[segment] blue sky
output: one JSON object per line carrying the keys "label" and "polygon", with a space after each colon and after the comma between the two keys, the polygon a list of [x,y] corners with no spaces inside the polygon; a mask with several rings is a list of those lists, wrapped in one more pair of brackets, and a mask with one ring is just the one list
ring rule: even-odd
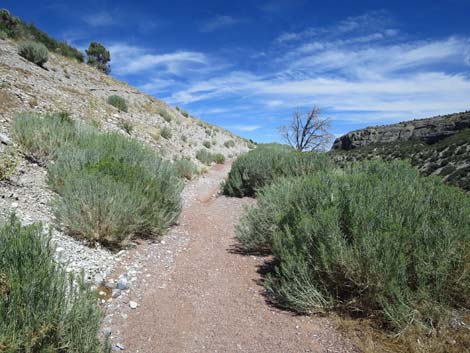
{"label": "blue sky", "polygon": [[279,141],[278,127],[289,122],[294,110],[306,111],[314,105],[320,106],[324,115],[332,119],[332,132],[337,135],[366,126],[389,123],[470,109],[470,29],[468,17],[470,13],[470,0],[384,1],[339,0],[333,1],[282,0],[238,1],[141,1],[97,0],[69,1],[47,0],[42,1],[2,0],[0,5],[51,34],[82,49],[92,40],[103,42],[111,51],[112,75],[174,105],[179,105],[197,116],[259,142]]}

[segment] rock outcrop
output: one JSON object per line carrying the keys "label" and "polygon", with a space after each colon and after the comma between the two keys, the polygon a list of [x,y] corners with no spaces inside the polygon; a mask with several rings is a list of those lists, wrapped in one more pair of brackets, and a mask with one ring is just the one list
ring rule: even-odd
{"label": "rock outcrop", "polygon": [[371,127],[353,131],[336,139],[332,148],[336,150],[350,150],[359,147],[375,144],[389,143],[402,141],[417,140],[421,141],[427,144],[432,144],[455,134],[465,129],[470,128],[470,111],[465,112],[430,118],[398,123],[399,124]]}

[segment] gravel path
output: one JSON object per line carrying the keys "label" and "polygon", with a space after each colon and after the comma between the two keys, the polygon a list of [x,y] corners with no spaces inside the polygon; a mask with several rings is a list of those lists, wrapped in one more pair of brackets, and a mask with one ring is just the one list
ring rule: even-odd
{"label": "gravel path", "polygon": [[105,330],[112,331],[113,350],[136,353],[211,352],[353,352],[351,346],[333,327],[327,318],[298,316],[277,309],[269,305],[264,298],[259,270],[265,259],[259,257],[239,255],[231,251],[234,245],[234,226],[243,211],[243,206],[252,203],[252,199],[235,199],[216,195],[220,185],[230,166],[219,167],[213,169],[204,177],[188,186],[185,192],[185,206],[178,225],[158,244],[138,246],[129,256],[129,262],[123,269],[136,275],[131,290],[109,304]]}

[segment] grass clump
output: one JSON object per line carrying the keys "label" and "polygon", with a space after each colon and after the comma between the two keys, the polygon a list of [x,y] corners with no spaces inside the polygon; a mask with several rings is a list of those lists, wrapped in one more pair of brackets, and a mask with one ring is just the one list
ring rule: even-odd
{"label": "grass clump", "polygon": [[10,147],[3,147],[3,151],[0,145],[0,181],[9,179],[14,173],[18,164],[18,158],[17,153],[14,148]]}
{"label": "grass clump", "polygon": [[172,134],[171,129],[167,127],[163,127],[160,132],[160,134],[163,138],[167,139],[167,140],[172,138]]}
{"label": "grass clump", "polygon": [[6,224],[0,227],[0,351],[5,352],[47,352],[70,353],[96,353],[106,351],[98,338],[102,314],[97,305],[97,298],[85,287],[82,277],[74,278],[65,272],[64,268],[54,260],[54,251],[50,245],[50,236],[44,236],[41,225],[22,226],[16,217],[12,216]]}
{"label": "grass clump", "polygon": [[66,143],[72,142],[78,139],[79,132],[73,120],[71,120],[67,113],[46,115],[24,114],[15,117],[12,123],[12,137],[21,146],[28,157],[29,158],[43,164],[52,159],[54,159],[59,148]]}
{"label": "grass clump", "polygon": [[93,242],[97,241],[109,246],[125,246],[133,237],[154,237],[160,235],[175,221],[181,210],[180,194],[182,187],[181,180],[171,163],[164,160],[138,142],[113,133],[105,134],[91,133],[81,137],[75,144],[69,144],[58,150],[56,162],[49,166],[48,184],[60,195],[54,202],[54,213],[58,224],[70,234]]}
{"label": "grass clump", "polygon": [[216,154],[210,152],[206,149],[200,149],[196,154],[196,159],[197,159],[203,163],[203,164],[210,165],[214,162],[217,164],[223,164],[225,161],[225,157],[224,155],[220,153],[216,153]]}
{"label": "grass clump", "polygon": [[445,325],[452,309],[470,308],[470,274],[467,269],[470,255],[470,198],[458,189],[444,185],[437,177],[420,177],[416,170],[404,162],[387,163],[374,161],[356,165],[343,171],[329,171],[299,178],[280,180],[260,193],[257,207],[251,209],[241,222],[237,232],[240,242],[250,250],[267,250],[275,256],[275,270],[268,275],[265,283],[269,294],[277,304],[302,313],[338,310],[355,316],[372,317],[387,330],[401,331],[411,326],[427,331]]}
{"label": "grass clump", "polygon": [[112,95],[108,97],[107,102],[111,105],[118,109],[119,111],[128,112],[128,108],[126,100],[122,97],[117,95]]}
{"label": "grass clump", "polygon": [[27,41],[19,44],[18,47],[18,54],[26,59],[31,62],[41,67],[48,61],[49,56],[47,47],[44,44],[31,41]]}
{"label": "grass clump", "polygon": [[174,164],[176,169],[181,177],[183,177],[188,180],[192,180],[195,176],[199,174],[199,171],[197,167],[191,160],[187,159],[183,159],[179,160],[176,160]]}
{"label": "grass clump", "polygon": [[229,140],[224,142],[224,146],[227,148],[231,148],[235,147],[235,141],[233,140]]}
{"label": "grass clump", "polygon": [[277,178],[288,176],[298,176],[312,173],[329,168],[332,164],[326,155],[315,153],[305,153],[297,152],[288,146],[276,144],[259,145],[257,148],[237,158],[233,164],[227,180],[224,185],[223,190],[225,195],[234,197],[255,196],[257,191]]}
{"label": "grass clump", "polygon": [[130,135],[132,132],[134,128],[131,122],[124,120],[123,120],[118,123],[118,126],[122,129],[128,134]]}
{"label": "grass clump", "polygon": [[169,123],[172,121],[173,117],[166,109],[160,108],[158,110],[158,114],[162,117],[163,117],[164,120]]}
{"label": "grass clump", "polygon": [[225,157],[224,155],[220,153],[217,153],[212,155],[212,160],[217,164],[223,164],[225,161]]}

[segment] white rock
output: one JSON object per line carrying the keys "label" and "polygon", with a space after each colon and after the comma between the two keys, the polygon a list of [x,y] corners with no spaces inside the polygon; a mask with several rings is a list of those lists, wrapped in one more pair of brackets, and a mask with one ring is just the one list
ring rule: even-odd
{"label": "white rock", "polygon": [[129,306],[131,309],[135,309],[139,306],[138,305],[136,302],[132,301],[129,302]]}
{"label": "white rock", "polygon": [[118,280],[117,287],[117,288],[121,290],[125,290],[129,289],[129,284],[126,277],[122,277]]}
{"label": "white rock", "polygon": [[121,294],[121,290],[119,289],[113,289],[112,292],[112,298],[118,298]]}
{"label": "white rock", "polygon": [[95,284],[99,286],[104,284],[104,279],[102,275],[100,274],[96,274],[94,278],[95,282]]}

